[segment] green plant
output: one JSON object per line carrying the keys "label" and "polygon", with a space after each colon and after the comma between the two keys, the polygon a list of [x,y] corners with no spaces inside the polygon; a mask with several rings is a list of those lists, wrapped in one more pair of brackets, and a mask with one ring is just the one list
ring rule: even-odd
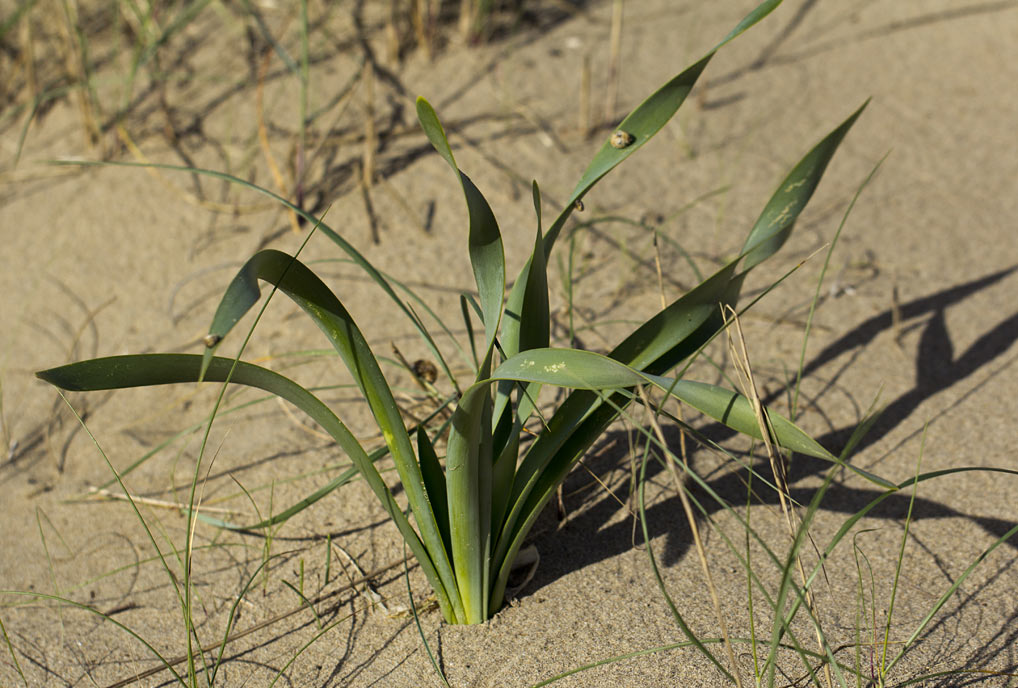
{"label": "green plant", "polygon": [[[634,389],[651,385],[748,436],[763,438],[757,416],[747,397],[713,385],[682,379],[690,360],[726,326],[723,308],[734,307],[747,274],[782,247],[840,142],[859,115],[861,107],[802,158],[783,181],[752,228],[739,256],[647,321],[605,356],[588,351],[551,348],[546,264],[558,236],[581,198],[603,177],[653,137],[675,113],[717,50],[771,12],[781,0],[767,0],[754,9],[710,52],[658,90],[626,117],[590,163],[564,208],[545,233],[542,229],[541,197],[536,182],[533,187],[537,226],[533,252],[506,298],[505,264],[500,231],[489,205],[468,176],[459,169],[438,117],[426,100],[418,99],[416,112],[427,137],[461,181],[469,215],[468,247],[479,298],[468,300],[484,328],[484,344],[472,383],[463,390],[449,423],[432,436],[422,425],[412,432],[405,425],[375,355],[338,297],[298,258],[276,250],[261,250],[246,263],[226,290],[207,335],[205,354],[147,354],[94,359],[40,372],[37,376],[63,389],[81,391],[200,381],[230,382],[264,389],[296,405],[322,426],[346,452],[399,529],[434,590],[444,617],[451,623],[482,623],[501,607],[510,570],[526,536],[545,503],[577,461],[634,398]],[[375,467],[373,459],[337,416],[310,391],[276,372],[239,360],[214,356],[214,351],[242,316],[260,300],[259,281],[266,281],[295,301],[325,334],[346,365],[372,413],[396,467],[416,528]],[[414,311],[399,299],[390,282],[339,235],[316,218],[309,218],[365,270],[411,319],[454,386],[459,389],[441,352]],[[778,447],[839,463],[843,463],[778,413],[767,412],[772,440]],[[537,397],[545,384],[574,390],[549,418],[538,413]],[[525,443],[524,427],[536,415],[539,425],[534,442]],[[436,450],[436,439],[448,428],[444,466]],[[199,477],[197,466],[191,488],[190,532]],[[895,487],[882,478],[848,467],[884,487]],[[662,375],[684,362],[686,366],[672,379]]]}

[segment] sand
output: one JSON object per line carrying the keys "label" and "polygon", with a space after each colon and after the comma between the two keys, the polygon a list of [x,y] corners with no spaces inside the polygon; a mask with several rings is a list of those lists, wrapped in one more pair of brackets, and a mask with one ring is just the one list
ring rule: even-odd
{"label": "sand", "polygon": [[[1015,468],[1016,294],[1018,181],[1018,2],[787,0],[773,15],[721,51],[672,125],[588,195],[582,221],[611,215],[653,223],[706,270],[734,252],[784,172],[817,140],[869,98],[870,104],[843,144],[788,246],[753,278],[750,292],[810,259],[742,321],[759,385],[773,393],[798,365],[803,325],[828,245],[863,178],[890,153],[848,218],[826,276],[806,356],[801,424],[835,451],[875,400],[887,409],[852,461],[892,480],[959,466]],[[13,166],[24,116],[5,120],[0,135],[0,231],[2,235],[0,362],[6,455],[0,464],[0,589],[62,596],[108,616],[5,592],[0,617],[28,685],[111,685],[160,663],[140,639],[169,659],[187,650],[180,604],[152,545],[155,540],[176,573],[187,533],[181,512],[158,504],[185,501],[201,436],[192,435],[155,455],[126,478],[153,538],[125,502],[83,497],[112,479],[105,461],[51,387],[34,378],[34,371],[87,357],[146,351],[199,351],[219,294],[245,258],[263,246],[294,252],[307,234],[264,198],[213,179],[135,167],[52,167],[54,159],[146,161],[221,169],[278,191],[259,133],[257,31],[230,8],[213,4],[160,52],[167,82],[154,89],[144,69],[122,123],[88,144],[76,95],[50,100],[33,121]],[[387,56],[381,3],[368,3],[357,23],[339,2],[311,35],[310,112],[328,108],[309,128],[305,186],[308,204],[380,268],[411,286],[462,335],[458,294],[472,289],[461,197],[453,177],[416,128],[412,99],[427,96],[447,125],[460,165],[487,195],[501,224],[511,276],[533,245],[532,177],[540,181],[548,214],[557,211],[610,125],[585,138],[579,128],[581,65],[589,55],[597,121],[607,104],[611,3],[535,3],[537,15],[477,46],[464,46],[449,25],[431,60],[409,45],[399,65]],[[408,605],[399,536],[363,484],[352,483],[273,531],[271,540],[198,525],[194,533],[193,616],[201,643],[219,640],[238,594],[238,631],[302,607],[293,587],[326,600],[229,644],[216,680],[222,686],[265,685],[282,670],[281,686],[439,686]],[[684,640],[653,575],[632,514],[592,474],[625,501],[631,486],[628,427],[619,425],[566,481],[564,522],[550,509],[534,532],[541,566],[517,599],[483,627],[449,627],[433,609],[421,613],[423,632],[453,686],[527,686],[588,663]],[[914,504],[890,626],[892,656],[972,561],[1018,521],[1018,476],[970,471],[922,484]],[[201,472],[204,503],[242,522],[279,511],[335,476],[345,460],[334,446],[273,400],[217,420]],[[983,672],[1017,672],[1018,543],[991,552],[924,629],[888,678],[894,685],[941,671],[961,671],[924,685],[1013,685],[1015,679]],[[872,512],[826,563],[815,601],[830,642],[844,662],[853,663],[863,567],[863,669],[877,663],[910,499],[902,493]],[[653,314],[661,299],[650,232],[620,222],[576,232],[577,314],[605,324],[580,331],[584,346],[605,351],[630,321]],[[626,2],[616,119],[716,43],[754,3]],[[68,396],[119,471],[208,412],[216,390],[182,387]],[[650,544],[675,605],[696,634],[716,638],[719,628],[678,498],[666,474],[657,469],[647,485]],[[313,386],[347,381],[335,360],[284,355],[327,345],[310,323],[280,297],[262,321],[246,354]],[[725,683],[721,673],[693,650],[676,649],[615,662],[561,680],[560,686],[711,686]],[[383,356],[394,342],[411,362],[427,353],[402,316],[354,266],[331,261],[317,265]],[[277,54],[268,62],[260,110],[274,165],[292,181],[300,110],[298,83]],[[736,637],[749,634],[745,573],[720,536],[745,537],[733,514],[714,509],[701,525],[723,612]],[[373,111],[378,139],[369,214],[361,187],[366,89],[336,104],[367,49],[378,63]],[[817,549],[879,492],[853,476],[831,488],[811,530]],[[115,111],[126,63],[112,40],[95,45],[99,101]],[[731,503],[743,504],[746,490],[719,457],[699,449],[692,466]],[[299,56],[296,11],[281,3],[258,7],[290,56]],[[687,261],[662,241],[663,291],[672,299],[694,283]],[[753,511],[754,528],[776,549],[788,547],[782,518],[768,498]],[[353,392],[343,387],[326,394],[361,437],[377,442]],[[795,458],[792,497],[806,502],[820,483],[822,465]],[[398,563],[371,579],[388,612],[362,587],[342,589],[357,573],[342,550],[366,573]],[[317,234],[301,254],[309,261],[344,257],[337,247]],[[783,652],[777,682],[804,684],[802,660]],[[21,684],[14,660],[3,647],[0,686]],[[552,308],[565,314],[560,263],[554,260]],[[416,568],[408,575],[415,601],[427,599],[428,583]],[[771,616],[756,596],[757,633],[769,634]],[[758,575],[772,585],[778,574],[756,551]],[[408,377],[394,372],[400,393],[419,397]],[[754,662],[743,644],[738,661],[748,677]],[[136,685],[167,685],[165,670]],[[801,623],[795,630],[811,650],[813,633]],[[717,372],[704,365],[693,374],[717,382]],[[257,398],[238,391],[230,406]]]}

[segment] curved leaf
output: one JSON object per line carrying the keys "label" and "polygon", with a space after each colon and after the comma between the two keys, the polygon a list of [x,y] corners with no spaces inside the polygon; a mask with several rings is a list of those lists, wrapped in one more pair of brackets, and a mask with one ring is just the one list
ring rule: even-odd
{"label": "curved leaf", "polygon": [[[608,391],[625,389],[643,384],[650,384],[740,433],[758,439],[763,439],[755,413],[749,400],[739,393],[707,383],[685,380],[675,380],[638,371],[606,356],[583,350],[546,348],[527,351],[510,358],[493,372],[492,379],[507,379],[548,384],[575,389]],[[835,463],[843,463],[794,424],[777,413],[765,409],[774,433],[774,441],[783,448]],[[885,488],[895,489],[895,484],[849,465],[852,470]]]}
{"label": "curved leaf", "polygon": [[605,142],[581,177],[561,214],[547,232],[546,250],[549,255],[560,231],[579,200],[605,175],[640,148],[668,122],[682,104],[703,71],[718,49],[760,21],[781,4],[782,0],[767,0],[756,7],[739,22],[723,40],[698,61],[673,78],[634,109],[619,125],[616,129],[630,135],[633,142],[619,149],[613,146],[610,139]]}
{"label": "curved leaf", "polygon": [[[444,612],[454,613],[442,579],[422,541],[405,516],[359,442],[329,408],[303,387],[276,372],[255,365],[216,356],[207,364],[204,374],[206,380],[222,382],[228,381],[265,390],[293,404],[307,414],[331,435],[352,460],[397,526],[433,585]],[[36,377],[68,391],[92,391],[199,381],[203,365],[202,357],[194,354],[142,354],[93,359],[38,372]]]}
{"label": "curved leaf", "polygon": [[812,196],[826,168],[845,135],[868,104],[868,99],[853,114],[809,151],[789,173],[769,200],[746,240],[742,251],[745,262],[743,270],[747,271],[772,255],[784,244],[790,234],[795,221]]}
{"label": "curved leaf", "polygon": [[422,422],[418,427],[416,436],[418,447],[418,454],[425,486],[435,513],[438,526],[445,544],[446,551],[451,552],[451,541],[449,531],[449,509],[445,475],[433,445]]}
{"label": "curved leaf", "polygon": [[443,128],[432,106],[424,98],[418,97],[416,106],[419,121],[429,140],[438,153],[444,158],[458,176],[464,192],[469,216],[469,251],[472,267],[480,298],[486,333],[486,349],[492,347],[500,319],[505,287],[505,264],[503,244],[497,223],[489,204],[470,178],[458,168]]}
{"label": "curved leaf", "polygon": [[[210,328],[211,346],[205,351],[205,359],[209,360],[214,350],[237,322],[260,298],[259,279],[271,283],[288,296],[308,314],[338,352],[365,398],[392,456],[422,536],[447,589],[455,587],[455,576],[423,482],[423,478],[411,441],[392,393],[374,355],[353,319],[334,293],[308,268],[297,259],[280,251],[268,249],[256,254],[242,267],[222,298]],[[453,605],[459,610],[459,597],[450,593]]]}

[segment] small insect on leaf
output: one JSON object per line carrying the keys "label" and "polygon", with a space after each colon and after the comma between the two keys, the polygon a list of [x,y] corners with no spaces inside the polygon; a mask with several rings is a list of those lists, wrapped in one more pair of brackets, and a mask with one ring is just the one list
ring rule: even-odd
{"label": "small insect on leaf", "polygon": [[581,199],[576,199],[574,203],[574,207],[577,212],[583,212],[585,208],[585,207]]}
{"label": "small insect on leaf", "polygon": [[206,348],[211,348],[217,345],[222,339],[221,335],[212,334],[208,334],[203,337],[203,342]]}
{"label": "small insect on leaf", "polygon": [[628,147],[635,141],[635,137],[631,133],[621,130],[617,130],[612,135],[610,141],[611,146],[617,149],[622,149]]}
{"label": "small insect on leaf", "polygon": [[430,361],[423,359],[417,359],[412,366],[412,373],[418,378],[429,383],[435,383],[438,373],[436,366]]}

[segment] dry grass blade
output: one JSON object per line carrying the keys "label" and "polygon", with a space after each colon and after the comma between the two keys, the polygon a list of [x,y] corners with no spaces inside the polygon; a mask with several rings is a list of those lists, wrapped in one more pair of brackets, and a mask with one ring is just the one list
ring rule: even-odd
{"label": "dry grass blade", "polygon": [[[750,401],[757,419],[773,475],[781,509],[785,519],[790,541],[795,541],[797,532],[802,525],[797,513],[789,502],[789,492],[787,480],[787,458],[778,451],[772,440],[773,430],[765,414],[755,383],[744,337],[738,315],[733,309],[727,307],[726,320],[732,325],[726,329],[731,357],[737,372],[743,393]],[[796,567],[802,583],[806,606],[813,617],[817,619],[816,638],[819,654],[825,653],[824,640],[812,591],[807,582],[807,578],[800,555],[796,551],[795,556]],[[828,688],[834,687],[830,664],[825,662],[823,667]],[[779,616],[782,610],[775,610]]]}
{"label": "dry grass blade", "polygon": [[[88,491],[87,500],[132,501],[137,504],[180,511],[186,511],[188,507],[185,503],[144,497],[131,494],[127,494],[93,486]],[[225,514],[235,513],[233,510],[203,506],[200,511]]]}
{"label": "dry grass blade", "polygon": [[609,71],[607,85],[607,99],[605,105],[604,118],[603,122],[607,125],[615,123],[621,79],[621,47],[624,10],[623,0],[613,0],[609,46],[610,44]]}
{"label": "dry grass blade", "polygon": [[[288,186],[272,152],[264,116],[264,84],[266,76],[273,54],[272,49],[266,49],[259,66],[256,93],[257,130],[259,143],[271,174],[281,195],[288,195]],[[296,234],[301,233],[297,215],[292,209],[287,209],[288,222],[292,231]]]}

